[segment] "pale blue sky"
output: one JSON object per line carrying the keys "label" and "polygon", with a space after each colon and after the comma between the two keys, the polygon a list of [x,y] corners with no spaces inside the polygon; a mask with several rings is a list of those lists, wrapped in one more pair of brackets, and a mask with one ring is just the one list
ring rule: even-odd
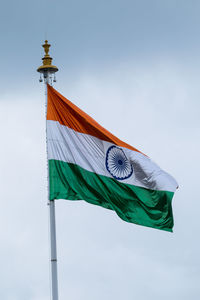
{"label": "pale blue sky", "polygon": [[199,212],[199,177],[200,125],[199,121],[200,75],[200,18],[200,1],[151,0],[129,1],[46,1],[7,1],[1,4],[0,17],[1,57],[1,78],[0,101],[1,122],[0,131],[2,144],[0,148],[1,164],[0,182],[1,194],[0,227],[0,262],[1,266],[0,279],[1,284],[0,299],[7,300],[49,300],[49,268],[48,263],[49,253],[46,172],[44,86],[38,82],[39,76],[35,69],[42,64],[43,49],[41,45],[46,37],[52,45],[50,52],[53,58],[53,62],[58,68],[56,89],[87,112],[110,131],[148,155],[176,178],[180,186],[174,197],[173,204],[175,223],[173,234],[122,222],[113,212],[81,202],[58,201],[56,205],[57,220],[59,289],[60,299],[81,300],[122,300],[161,300],[200,300],[200,265],[199,256],[200,250],[199,233],[200,229]]}
{"label": "pale blue sky", "polygon": [[52,53],[61,69],[60,76],[80,73],[84,70],[94,70],[109,66],[117,65],[123,62],[136,61],[149,62],[149,60],[165,57],[180,61],[180,63],[192,64],[199,67],[198,56],[200,50],[199,33],[199,15],[200,5],[199,1],[177,1],[173,0],[163,1],[154,0],[126,1],[119,0],[97,1],[59,1],[38,0],[32,1],[7,1],[2,4],[0,16],[1,56],[2,82],[5,89],[12,76],[14,77],[13,84],[20,86],[23,80],[27,80],[28,84],[33,77],[33,70],[37,67],[41,54],[40,44],[47,37],[53,45]]}

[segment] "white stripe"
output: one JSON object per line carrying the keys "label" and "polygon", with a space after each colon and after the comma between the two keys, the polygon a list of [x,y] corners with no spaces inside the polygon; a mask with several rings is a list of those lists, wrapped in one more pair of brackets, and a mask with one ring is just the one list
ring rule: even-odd
{"label": "white stripe", "polygon": [[[114,145],[110,143],[97,138],[90,135],[77,132],[63,125],[56,121],[48,120],[47,123],[47,133],[48,155],[48,160],[57,160],[78,165],[86,170],[105,176],[113,178],[106,167],[106,154],[109,147]],[[142,187],[149,189],[156,190],[170,191],[174,192],[177,187],[177,183],[174,178],[164,171],[159,168],[151,159],[140,153],[123,147],[117,147],[124,150],[123,151],[133,167],[133,174],[128,178],[120,181],[120,182]]]}

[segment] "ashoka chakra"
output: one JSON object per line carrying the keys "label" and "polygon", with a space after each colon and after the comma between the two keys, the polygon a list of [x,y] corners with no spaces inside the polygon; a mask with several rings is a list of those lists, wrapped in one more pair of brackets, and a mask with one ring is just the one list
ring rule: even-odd
{"label": "ashoka chakra", "polygon": [[106,167],[108,171],[115,179],[119,180],[123,180],[128,178],[132,175],[133,171],[133,170],[132,166],[130,162],[127,158],[123,150],[122,149],[115,146],[112,146],[108,148],[106,155]]}

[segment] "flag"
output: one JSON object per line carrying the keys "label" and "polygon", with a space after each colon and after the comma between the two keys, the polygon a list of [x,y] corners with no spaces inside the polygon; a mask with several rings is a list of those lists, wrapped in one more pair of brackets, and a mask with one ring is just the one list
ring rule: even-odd
{"label": "flag", "polygon": [[128,144],[122,141],[101,126],[93,119],[49,85],[47,87],[47,149],[49,172],[49,199],[85,200],[89,203],[96,205],[115,211],[119,217],[125,221],[168,231],[172,231],[173,223],[173,218],[171,202],[175,191],[177,187],[177,183],[174,178],[164,171],[147,156]]}

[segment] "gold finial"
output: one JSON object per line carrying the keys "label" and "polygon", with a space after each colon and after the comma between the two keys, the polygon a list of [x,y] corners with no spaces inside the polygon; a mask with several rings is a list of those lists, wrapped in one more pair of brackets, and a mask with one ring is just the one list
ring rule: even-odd
{"label": "gold finial", "polygon": [[48,45],[48,40],[45,40],[45,44],[42,45],[44,49],[45,53],[45,57],[49,57],[49,53],[48,55],[49,52],[49,48],[52,46],[49,44]]}
{"label": "gold finial", "polygon": [[43,65],[38,68],[37,71],[41,73],[47,72],[54,73],[58,71],[58,68],[57,67],[52,65],[52,59],[49,54],[49,49],[51,46],[48,42],[48,40],[45,40],[45,43],[41,46],[44,48],[45,54],[43,58],[42,57],[43,63]]}

